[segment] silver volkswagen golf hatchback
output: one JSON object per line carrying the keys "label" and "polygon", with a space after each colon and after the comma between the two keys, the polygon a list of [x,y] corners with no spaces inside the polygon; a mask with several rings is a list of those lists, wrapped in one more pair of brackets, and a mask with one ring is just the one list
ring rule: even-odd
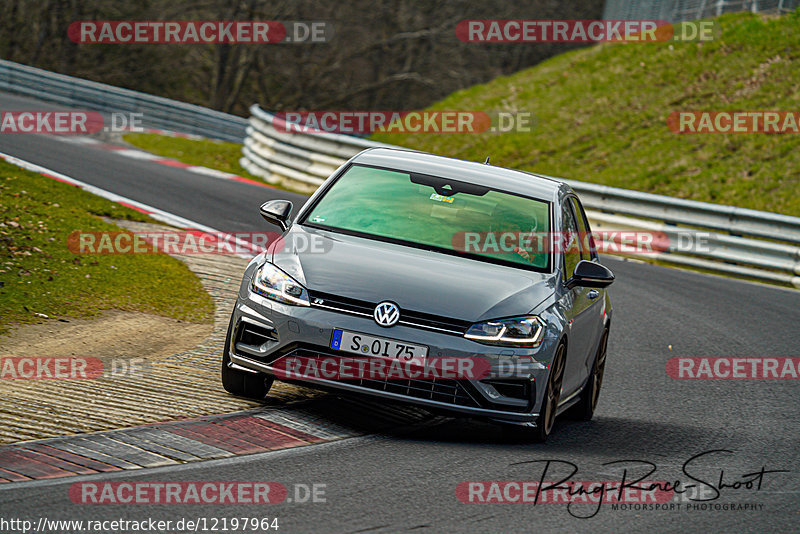
{"label": "silver volkswagen golf hatchback", "polygon": [[524,427],[534,440],[545,441],[557,416],[567,413],[585,420],[593,416],[602,384],[612,309],[606,288],[615,279],[610,270],[600,264],[581,202],[568,185],[550,178],[489,165],[399,149],[376,148],[363,151],[334,172],[293,218],[291,202],[276,199],[261,206],[262,217],[281,228],[283,235],[250,262],[245,271],[230,322],[222,362],[222,383],[231,394],[263,399],[275,379],[347,393],[354,392]]}

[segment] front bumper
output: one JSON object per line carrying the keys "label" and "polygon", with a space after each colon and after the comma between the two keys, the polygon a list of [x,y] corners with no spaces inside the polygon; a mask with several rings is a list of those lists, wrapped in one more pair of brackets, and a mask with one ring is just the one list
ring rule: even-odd
{"label": "front bumper", "polygon": [[285,305],[265,298],[250,291],[243,283],[232,315],[230,343],[226,348],[231,362],[240,367],[277,376],[282,379],[280,360],[288,357],[319,358],[353,357],[354,355],[330,349],[333,330],[338,329],[398,340],[429,347],[427,359],[481,357],[489,364],[489,371],[480,378],[461,379],[411,378],[381,380],[368,377],[359,379],[331,379],[303,376],[303,384],[354,392],[410,403],[458,414],[516,423],[533,423],[537,417],[544,391],[550,360],[558,341],[557,327],[549,324],[541,344],[537,348],[525,349],[489,346],[468,340],[459,335],[401,325],[388,328],[380,327],[371,318],[314,306],[309,307]]}

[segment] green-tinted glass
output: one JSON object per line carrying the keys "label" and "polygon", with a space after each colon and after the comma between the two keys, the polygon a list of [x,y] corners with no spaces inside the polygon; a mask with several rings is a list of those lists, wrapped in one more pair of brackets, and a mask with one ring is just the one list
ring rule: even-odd
{"label": "green-tinted glass", "polygon": [[317,204],[307,217],[306,222],[332,229],[341,229],[366,235],[397,240],[411,244],[467,253],[521,265],[538,270],[547,269],[549,264],[547,247],[537,244],[531,233],[541,234],[542,240],[549,231],[549,203],[489,189],[483,196],[459,192],[451,196],[437,194],[434,187],[413,182],[410,173],[355,165],[347,170]]}

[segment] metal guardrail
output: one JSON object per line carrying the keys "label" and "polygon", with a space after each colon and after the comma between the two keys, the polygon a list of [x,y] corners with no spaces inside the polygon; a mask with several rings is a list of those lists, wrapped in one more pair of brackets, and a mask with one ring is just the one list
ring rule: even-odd
{"label": "metal guardrail", "polygon": [[[282,183],[312,191],[350,157],[367,148],[385,145],[359,138],[337,134],[310,134],[290,133],[280,126],[280,119],[254,105],[250,108],[251,116],[249,120],[202,107],[55,73],[0,59],[0,90],[92,111],[143,113],[143,127],[170,130],[237,142],[244,141],[242,167],[272,183]],[[622,229],[660,232],[672,238],[695,228],[713,230],[704,234],[709,246],[701,250],[687,251],[676,246],[646,257],[723,273],[800,286],[800,218],[746,209],[680,199],[565,179],[581,197],[595,229]]]}
{"label": "metal guardrail", "polygon": [[[669,250],[643,253],[641,257],[733,275],[800,286],[800,218],[736,207],[675,198],[578,181],[555,178],[567,183],[580,195],[594,230],[609,231],[621,229],[626,230],[657,232],[669,238]],[[242,157],[240,162],[249,172],[270,182],[313,190],[350,157],[367,148],[386,145],[346,135],[322,133],[317,134],[289,133],[280,123],[280,119],[253,104]],[[693,232],[704,240],[704,246],[685,251],[677,241]]]}
{"label": "metal guardrail", "polygon": [[242,142],[246,136],[247,119],[199,106],[56,73],[0,59],[0,90],[81,109],[106,113],[142,113],[142,126],[146,128],[156,128],[192,134],[234,142]]}
{"label": "metal guardrail", "polygon": [[250,109],[251,115],[240,163],[250,173],[263,178],[270,183],[286,183],[305,190],[315,189],[334,171],[348,159],[362,150],[378,146],[391,146],[347,135],[324,133],[311,135],[288,132],[283,120],[261,109],[258,105],[254,104]]}

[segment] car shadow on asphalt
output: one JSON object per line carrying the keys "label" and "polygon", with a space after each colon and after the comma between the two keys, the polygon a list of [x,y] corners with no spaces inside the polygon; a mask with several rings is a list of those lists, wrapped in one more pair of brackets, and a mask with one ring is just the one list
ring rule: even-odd
{"label": "car shadow on asphalt", "polygon": [[724,428],[710,429],[687,424],[598,415],[591,421],[586,422],[560,417],[546,443],[535,443],[529,432],[517,427],[471,418],[440,415],[412,405],[378,400],[365,396],[351,396],[341,397],[331,393],[299,404],[305,412],[314,414],[316,418],[345,428],[355,434],[374,434],[393,439],[418,442],[445,443],[452,445],[553,450],[565,453],[576,452],[602,457],[619,458],[620,454],[639,453],[669,454],[673,452],[680,453],[710,444],[728,440],[732,434]]}
{"label": "car shadow on asphalt", "polygon": [[452,418],[397,434],[395,438],[423,442],[443,442],[449,445],[477,446],[493,448],[532,449],[543,451],[552,451],[618,459],[620,455],[641,454],[655,454],[660,456],[692,450],[710,443],[725,442],[730,435],[722,429],[711,429],[685,424],[639,420],[626,418],[597,416],[590,422],[576,421],[564,418],[557,421],[551,434],[545,443],[537,443],[522,429],[474,419]]}

